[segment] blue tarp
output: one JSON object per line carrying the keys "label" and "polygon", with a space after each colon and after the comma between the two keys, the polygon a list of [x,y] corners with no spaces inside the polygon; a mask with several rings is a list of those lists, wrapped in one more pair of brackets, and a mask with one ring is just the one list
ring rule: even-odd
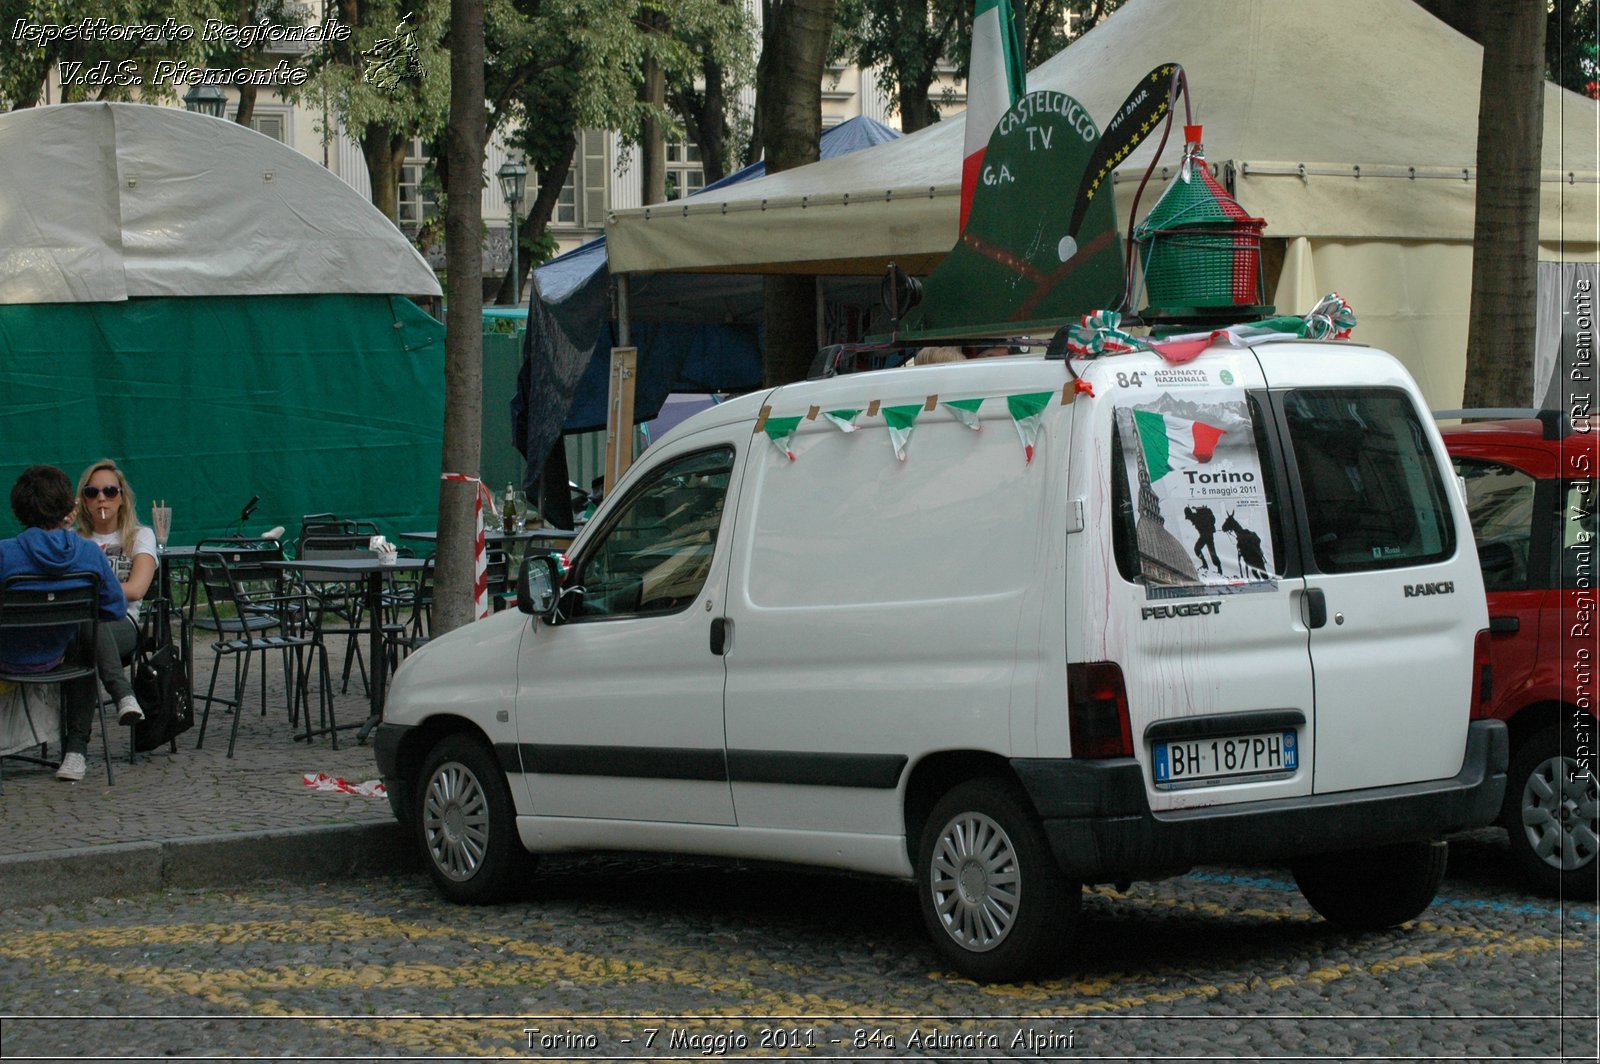
{"label": "blue tarp", "polygon": [[[558,434],[587,431],[605,427],[610,351],[616,343],[604,236],[534,269],[527,330],[517,396],[512,401],[512,435],[519,450],[530,459],[523,477],[530,491]],[[757,276],[688,274],[633,275],[629,287],[630,341],[639,351],[634,410],[636,423],[653,419],[669,392],[747,391],[761,384],[761,329],[762,279]],[[823,132],[820,142],[821,158],[830,158],[899,138],[897,131],[862,115]],[[704,192],[765,175],[765,163],[753,164],[705,187]]]}

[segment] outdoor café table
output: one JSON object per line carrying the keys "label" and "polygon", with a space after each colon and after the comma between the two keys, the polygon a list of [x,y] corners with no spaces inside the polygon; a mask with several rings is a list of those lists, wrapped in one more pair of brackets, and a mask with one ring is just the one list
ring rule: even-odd
{"label": "outdoor caf\u00e9 table", "polygon": [[373,728],[381,721],[387,680],[387,658],[383,645],[383,577],[388,573],[422,570],[428,562],[423,559],[401,557],[386,565],[375,555],[370,558],[348,559],[320,558],[263,562],[263,567],[293,571],[315,570],[319,573],[335,572],[361,578],[365,586],[369,646],[367,658],[370,669],[369,693],[370,701],[369,716],[357,732],[357,743],[364,743]]}

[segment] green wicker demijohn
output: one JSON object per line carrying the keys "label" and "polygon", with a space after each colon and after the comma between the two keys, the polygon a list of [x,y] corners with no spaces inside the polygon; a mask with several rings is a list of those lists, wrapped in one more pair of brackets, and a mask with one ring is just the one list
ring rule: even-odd
{"label": "green wicker demijohn", "polygon": [[1200,125],[1186,126],[1184,169],[1189,179],[1175,179],[1136,230],[1149,306],[1141,314],[1147,319],[1223,316],[1228,312],[1257,313],[1264,300],[1260,264],[1260,241],[1265,219],[1250,217],[1218,182],[1205,162]]}

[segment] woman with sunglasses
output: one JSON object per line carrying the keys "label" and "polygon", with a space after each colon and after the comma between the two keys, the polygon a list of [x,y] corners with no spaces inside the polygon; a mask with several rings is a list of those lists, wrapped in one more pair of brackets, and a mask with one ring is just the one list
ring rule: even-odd
{"label": "woman with sunglasses", "polygon": [[[122,471],[111,459],[103,459],[89,466],[79,479],[75,527],[80,535],[101,547],[119,580],[127,603],[126,618],[101,626],[112,631],[120,663],[129,662],[139,643],[139,608],[156,574],[157,556],[154,532],[138,522],[133,494]],[[132,693],[120,668],[111,670],[105,686],[118,701],[119,724],[130,725],[143,719],[143,713]]]}

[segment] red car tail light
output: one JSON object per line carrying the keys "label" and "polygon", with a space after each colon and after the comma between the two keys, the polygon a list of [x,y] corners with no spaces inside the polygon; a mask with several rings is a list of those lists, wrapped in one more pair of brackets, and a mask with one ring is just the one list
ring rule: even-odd
{"label": "red car tail light", "polygon": [[1078,758],[1108,758],[1133,756],[1133,744],[1124,682],[1120,668],[1115,662],[1069,663],[1068,671],[1069,723],[1073,757]]}

